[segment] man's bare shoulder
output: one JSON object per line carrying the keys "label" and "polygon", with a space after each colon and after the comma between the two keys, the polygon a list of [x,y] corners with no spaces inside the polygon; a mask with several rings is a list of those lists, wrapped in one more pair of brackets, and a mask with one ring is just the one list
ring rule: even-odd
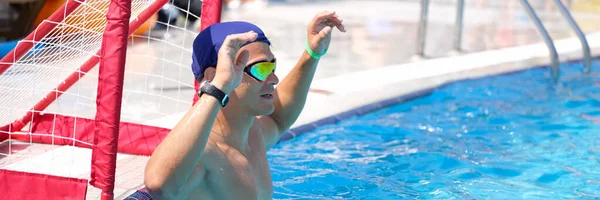
{"label": "man's bare shoulder", "polygon": [[254,122],[253,126],[255,129],[254,134],[260,139],[266,150],[270,149],[270,148],[276,144],[280,137],[282,133],[281,129],[277,121],[276,121],[270,116],[258,116]]}
{"label": "man's bare shoulder", "polygon": [[257,117],[253,123],[249,131],[249,143],[253,146],[263,148],[263,151],[266,145],[265,141],[267,139],[266,138],[270,137],[272,128],[272,124],[266,123],[265,122],[263,118],[259,117]]}

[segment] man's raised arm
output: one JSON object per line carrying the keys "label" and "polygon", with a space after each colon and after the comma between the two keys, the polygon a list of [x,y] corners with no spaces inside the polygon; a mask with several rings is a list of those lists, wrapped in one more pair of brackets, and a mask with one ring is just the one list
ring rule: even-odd
{"label": "man's raised arm", "polygon": [[266,130],[264,134],[266,149],[270,149],[279,139],[282,133],[291,127],[300,114],[305,104],[308,92],[318,64],[319,57],[327,51],[331,38],[331,34],[333,27],[337,27],[339,31],[346,32],[345,28],[340,17],[336,15],[334,11],[324,11],[316,15],[308,25],[307,49],[303,53],[298,62],[286,77],[281,82],[276,89],[274,102],[275,110],[270,116],[260,118]]}
{"label": "man's raised arm", "polygon": [[[145,170],[144,179],[144,184],[151,194],[156,199],[177,199],[181,195],[181,191],[189,191],[188,188],[196,187],[200,178],[204,176],[205,170],[196,166],[201,166],[200,159],[203,152],[206,146],[211,130],[221,106],[220,102],[214,97],[207,95],[202,95],[196,103],[186,114],[164,139],[155,150],[149,160]],[[227,94],[228,94],[240,84],[243,77],[243,70],[248,58],[248,52],[242,52],[234,64],[234,60],[237,52],[244,43],[255,40],[257,35],[254,31],[242,34],[236,34],[227,36],[219,52],[216,72],[211,82],[215,86]],[[190,179],[193,174],[195,179]]]}

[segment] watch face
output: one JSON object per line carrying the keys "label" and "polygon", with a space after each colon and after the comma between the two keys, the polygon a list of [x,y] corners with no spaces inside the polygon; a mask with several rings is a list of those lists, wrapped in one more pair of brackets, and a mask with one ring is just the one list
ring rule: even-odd
{"label": "watch face", "polygon": [[200,87],[201,88],[205,90],[208,89],[209,83],[208,81],[204,81],[204,83],[203,81]]}

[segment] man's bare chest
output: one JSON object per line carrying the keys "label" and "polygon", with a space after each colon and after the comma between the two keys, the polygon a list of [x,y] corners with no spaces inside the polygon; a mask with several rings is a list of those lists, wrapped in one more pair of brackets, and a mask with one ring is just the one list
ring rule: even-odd
{"label": "man's bare chest", "polygon": [[207,163],[209,171],[207,175],[207,180],[213,191],[223,195],[222,199],[271,199],[273,189],[271,176],[265,152],[250,152],[245,156],[234,150],[223,148],[220,153],[212,154],[210,158],[206,160],[211,162]]}

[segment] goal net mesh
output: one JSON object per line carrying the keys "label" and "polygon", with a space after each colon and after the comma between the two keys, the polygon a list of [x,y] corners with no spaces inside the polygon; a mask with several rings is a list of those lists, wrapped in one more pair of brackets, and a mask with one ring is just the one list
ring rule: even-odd
{"label": "goal net mesh", "polygon": [[[52,11],[53,15],[43,22],[26,38],[20,41],[13,51],[22,51],[20,55],[9,53],[0,63],[0,169],[13,171],[89,180],[94,139],[94,119],[96,112],[97,100],[100,52],[107,22],[107,16],[110,0],[62,0],[63,7]],[[130,25],[137,21],[141,25],[128,39],[122,100],[119,138],[114,197],[126,195],[143,186],[143,170],[152,149],[192,104],[194,89],[194,79],[190,69],[191,59],[191,45],[200,28],[200,15],[197,11],[202,4],[201,0],[170,1],[132,0]],[[87,189],[87,199],[98,199],[101,192],[90,185]],[[150,12],[149,17],[140,17],[142,12]],[[50,5],[46,2],[44,9]]]}

